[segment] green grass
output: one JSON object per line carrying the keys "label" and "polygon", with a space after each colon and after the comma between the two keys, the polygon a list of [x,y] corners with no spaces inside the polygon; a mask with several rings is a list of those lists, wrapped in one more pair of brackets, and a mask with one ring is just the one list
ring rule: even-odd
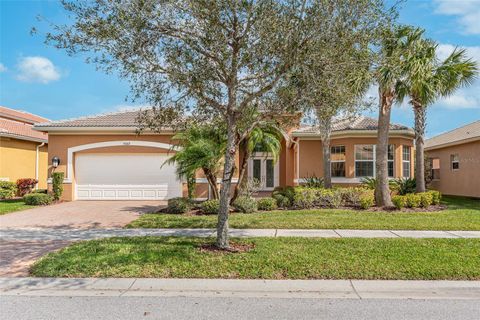
{"label": "green grass", "polygon": [[74,244],[57,252],[49,254],[34,264],[31,270],[31,276],[48,277],[157,277],[180,278],[229,278],[252,279],[419,279],[480,280],[480,239],[372,239],[350,238],[333,239],[293,238],[253,238],[233,241],[255,244],[255,248],[248,252],[236,253],[203,252],[198,249],[199,245],[212,240],[199,238],[148,237],[114,238],[82,242]]}
{"label": "green grass", "polygon": [[35,207],[36,206],[27,205],[24,203],[22,199],[13,199],[9,200],[1,200],[0,203],[0,215],[6,214],[12,212],[23,210]]}
{"label": "green grass", "polygon": [[[354,210],[322,209],[318,210],[297,210],[262,212],[251,214],[231,214],[229,220],[230,228],[267,228],[290,229],[377,229],[418,230],[480,230],[480,200],[455,197],[444,197],[443,204],[447,205],[448,209],[442,211],[432,212],[373,212]],[[128,225],[127,228],[215,228],[217,221],[217,216],[200,216],[165,214],[145,214]]]}

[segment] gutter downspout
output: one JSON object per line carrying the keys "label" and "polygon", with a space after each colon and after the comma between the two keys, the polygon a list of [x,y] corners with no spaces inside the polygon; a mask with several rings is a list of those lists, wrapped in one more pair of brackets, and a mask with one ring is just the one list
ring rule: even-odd
{"label": "gutter downspout", "polygon": [[[36,156],[35,173],[35,178],[38,182],[39,175],[39,149],[44,146],[45,146],[46,143],[44,142],[39,145],[36,146]],[[38,183],[37,183],[35,187],[36,190],[38,190]]]}

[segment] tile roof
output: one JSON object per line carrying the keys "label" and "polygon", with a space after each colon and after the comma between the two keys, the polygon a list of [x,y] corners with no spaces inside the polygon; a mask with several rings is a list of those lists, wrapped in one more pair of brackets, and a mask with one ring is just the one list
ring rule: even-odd
{"label": "tile roof", "polygon": [[49,119],[32,114],[24,111],[11,109],[6,107],[0,106],[0,118],[7,118],[24,122],[32,124],[37,123],[45,122],[49,121]]}
{"label": "tile roof", "polygon": [[[351,131],[359,130],[363,131],[367,130],[371,130],[373,131],[378,129],[378,121],[373,118],[362,116],[360,116],[354,119],[348,119],[338,120],[333,123],[332,128],[332,132],[339,131],[344,131],[353,130]],[[315,126],[303,126],[293,132],[296,133],[311,133],[313,134],[318,133],[318,128]],[[404,125],[396,124],[390,124],[390,130],[410,130],[412,129]]]}
{"label": "tile roof", "polygon": [[15,138],[24,140],[28,140],[42,142],[47,142],[49,136],[45,133],[39,132],[32,129],[34,123],[48,121],[48,119],[25,112],[11,109],[4,107],[0,107],[0,136]]}
{"label": "tile roof", "polygon": [[41,129],[41,128],[60,127],[72,127],[70,128],[79,127],[131,127],[135,128],[139,125],[137,124],[136,119],[140,112],[140,110],[135,110],[123,111],[117,112],[100,114],[71,119],[62,120],[36,124],[35,127]]}
{"label": "tile roof", "polygon": [[480,138],[480,120],[475,121],[475,122],[468,124],[464,126],[450,131],[436,136],[426,140],[425,143],[425,148],[434,148],[455,143],[459,143],[465,140],[469,140],[473,138]]}

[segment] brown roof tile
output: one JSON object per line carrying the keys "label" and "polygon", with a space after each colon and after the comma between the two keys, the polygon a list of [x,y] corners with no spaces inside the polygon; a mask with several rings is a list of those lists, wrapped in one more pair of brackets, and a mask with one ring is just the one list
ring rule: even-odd
{"label": "brown roof tile", "polygon": [[137,127],[138,125],[136,119],[139,114],[140,110],[132,110],[130,111],[125,111],[112,113],[108,113],[97,115],[88,116],[79,118],[62,120],[36,124],[36,128],[43,129],[41,128],[60,127],[128,127]]}
{"label": "brown roof tile", "polygon": [[460,143],[463,141],[478,138],[480,138],[480,119],[474,122],[461,127],[442,134],[436,136],[429,139],[425,141],[425,148],[436,148],[441,147],[447,145]]}
{"label": "brown roof tile", "polygon": [[[332,130],[333,132],[338,131],[344,131],[353,130],[351,131],[360,130],[370,130],[374,131],[378,129],[378,121],[373,118],[362,116],[360,116],[354,119],[348,119],[338,120],[333,123]],[[311,133],[313,134],[318,133],[318,128],[315,126],[303,126],[293,132],[295,133]],[[403,125],[397,124],[390,124],[390,130],[412,130],[408,127]]]}
{"label": "brown roof tile", "polygon": [[24,111],[11,109],[6,107],[0,106],[0,118],[6,118],[18,121],[29,123],[31,124],[45,122],[49,121],[49,119],[32,114]]}

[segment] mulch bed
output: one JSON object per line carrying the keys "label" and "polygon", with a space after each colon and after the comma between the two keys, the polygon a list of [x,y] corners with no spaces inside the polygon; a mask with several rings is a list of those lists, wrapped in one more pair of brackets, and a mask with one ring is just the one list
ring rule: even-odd
{"label": "mulch bed", "polygon": [[230,248],[228,249],[223,249],[219,248],[214,244],[203,244],[199,246],[200,253],[201,252],[210,252],[222,254],[229,253],[240,253],[247,252],[255,248],[255,244],[251,243],[239,243],[231,241],[230,242]]}

